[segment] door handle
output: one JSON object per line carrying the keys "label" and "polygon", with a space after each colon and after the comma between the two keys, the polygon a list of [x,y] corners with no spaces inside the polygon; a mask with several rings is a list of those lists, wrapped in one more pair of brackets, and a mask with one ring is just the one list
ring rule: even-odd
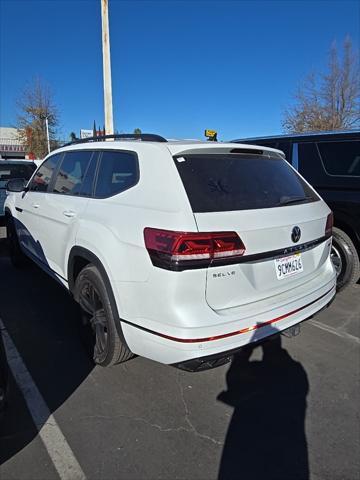
{"label": "door handle", "polygon": [[37,209],[38,207],[39,209],[40,205],[35,203],[34,204],[33,202],[32,207]]}
{"label": "door handle", "polygon": [[76,216],[76,212],[75,212],[71,210],[65,210],[67,211],[63,211],[63,215],[67,217],[71,218]]}

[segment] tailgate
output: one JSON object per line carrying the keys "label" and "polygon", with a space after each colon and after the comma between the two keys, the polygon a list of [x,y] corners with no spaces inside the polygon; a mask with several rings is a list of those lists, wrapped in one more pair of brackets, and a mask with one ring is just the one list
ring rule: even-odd
{"label": "tailgate", "polygon": [[[207,272],[206,298],[209,305],[216,310],[240,306],[272,296],[294,288],[310,280],[319,273],[329,254],[329,243],[325,238],[325,228],[329,209],[322,201],[315,204],[300,205],[256,211],[229,212],[225,215],[218,213],[205,213],[195,214],[195,218],[200,231],[236,231],[246,247],[245,253],[240,262],[219,267],[210,267]],[[299,227],[301,236],[296,244],[292,239],[292,234],[294,227]]]}

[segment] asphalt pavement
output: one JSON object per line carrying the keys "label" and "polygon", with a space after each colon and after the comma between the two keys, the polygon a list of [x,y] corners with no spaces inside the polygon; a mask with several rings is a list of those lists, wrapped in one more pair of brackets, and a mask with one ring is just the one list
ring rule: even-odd
{"label": "asphalt pavement", "polygon": [[189,479],[358,480],[360,469],[359,387],[360,383],[360,285],[339,294],[332,305],[313,319],[302,324],[301,334],[293,339],[281,337],[240,355],[229,364],[205,372],[190,373],[137,357],[122,365],[109,368],[93,367],[82,341],[77,309],[66,290],[33,265],[19,271],[12,267],[6,255],[4,240],[0,240],[0,325],[12,346],[10,351],[16,379],[11,374],[9,404],[0,424],[0,480],[65,479]]}

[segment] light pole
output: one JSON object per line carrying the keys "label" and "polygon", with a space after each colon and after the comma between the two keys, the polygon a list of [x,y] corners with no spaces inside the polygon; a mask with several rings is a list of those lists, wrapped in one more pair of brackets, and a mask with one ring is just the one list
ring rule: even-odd
{"label": "light pole", "polygon": [[113,117],[112,95],[111,72],[110,45],[108,10],[108,0],[101,0],[102,31],[102,41],[103,63],[103,71],[104,93],[105,128],[105,134],[114,134]]}
{"label": "light pole", "polygon": [[48,117],[45,113],[41,113],[43,114],[40,114],[40,118],[44,120],[45,120],[46,132],[47,141],[47,145],[48,153],[50,153],[50,147],[49,130],[48,121]]}
{"label": "light pole", "polygon": [[49,117],[45,116],[46,129],[47,139],[48,153],[50,153],[50,146],[49,131],[48,122],[48,118]]}

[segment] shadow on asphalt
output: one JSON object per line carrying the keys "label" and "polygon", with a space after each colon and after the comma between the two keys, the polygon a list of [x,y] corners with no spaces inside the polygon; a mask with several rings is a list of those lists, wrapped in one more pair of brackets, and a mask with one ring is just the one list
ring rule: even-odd
{"label": "shadow on asphalt", "polygon": [[[64,288],[51,279],[36,266],[30,265],[21,270],[13,269],[6,257],[6,245],[4,240],[0,240],[0,277],[1,281],[0,296],[0,317],[14,343],[51,413],[64,403],[80,385],[92,370],[93,366],[79,338],[78,308]],[[12,457],[30,443],[38,433],[23,398],[11,374],[10,377],[7,407],[0,422],[0,465]]]}
{"label": "shadow on asphalt", "polygon": [[234,358],[227,374],[227,390],[221,393],[217,399],[235,408],[226,437],[219,472],[219,480],[242,478],[249,480],[305,480],[309,479],[308,451],[305,430],[306,399],[309,389],[307,375],[301,364],[293,359],[286,350],[281,347],[281,337],[278,335],[262,343],[263,357],[261,361],[249,361],[254,347],[249,347]]}

